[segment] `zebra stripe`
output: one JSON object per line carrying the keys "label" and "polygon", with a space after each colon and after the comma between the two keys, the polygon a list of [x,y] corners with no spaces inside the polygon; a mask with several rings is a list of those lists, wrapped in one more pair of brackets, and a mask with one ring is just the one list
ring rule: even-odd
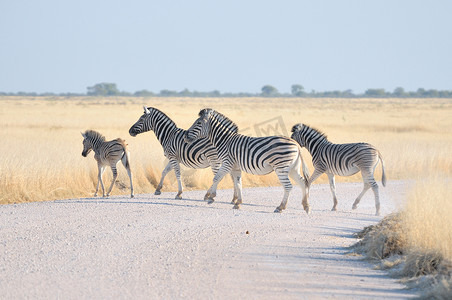
{"label": "zebra stripe", "polygon": [[[94,195],[96,198],[99,187],[99,183],[101,184],[103,197],[109,196],[117,177],[117,171],[116,166],[119,160],[121,160],[128,173],[131,187],[131,198],[134,198],[133,191],[132,175],[130,167],[130,155],[127,149],[127,145],[124,140],[119,138],[111,141],[105,141],[105,137],[98,132],[92,130],[88,130],[82,133],[83,139],[83,147],[82,156],[86,157],[93,149],[95,153],[94,157],[98,165],[98,180],[96,190]],[[102,179],[102,175],[107,165],[111,167],[113,174],[113,179],[106,195]]]}
{"label": "zebra stripe", "polygon": [[192,144],[187,144],[184,140],[185,130],[177,127],[175,122],[168,117],[164,112],[152,107],[144,107],[144,113],[139,119],[129,130],[129,134],[134,137],[139,134],[152,130],[162,146],[165,157],[170,161],[162,172],[162,176],[155,192],[156,195],[161,194],[164,178],[171,169],[174,169],[178,185],[178,193],[175,198],[181,200],[182,189],[180,163],[187,167],[195,169],[202,169],[210,166],[215,175],[221,165],[216,150],[208,139],[201,139]]}
{"label": "zebra stripe", "polygon": [[308,182],[308,186],[318,178],[321,174],[325,173],[329,176],[329,181],[334,203],[332,210],[336,210],[337,203],[337,199],[335,191],[335,175],[344,176],[349,176],[361,172],[364,184],[363,190],[355,201],[352,208],[356,209],[359,202],[366,191],[372,187],[375,197],[376,214],[379,215],[380,207],[378,186],[374,177],[374,171],[379,161],[381,161],[382,169],[382,185],[386,186],[386,178],[384,168],[384,163],[380,153],[375,147],[367,143],[359,143],[335,144],[330,142],[325,134],[316,129],[303,124],[295,124],[292,129],[293,133],[291,137],[297,141],[301,146],[305,148],[310,152],[315,170],[314,171]]}
{"label": "zebra stripe", "polygon": [[[200,111],[199,117],[186,133],[185,138],[187,142],[192,143],[201,138],[208,138],[216,148],[222,163],[220,169],[214,178],[213,183],[206,195],[209,199],[209,203],[212,203],[216,194],[216,189],[218,184],[227,173],[232,173],[234,178],[239,178],[239,180],[234,180],[234,185],[238,192],[238,199],[233,208],[238,209],[242,201],[241,192],[242,188],[241,183],[241,171],[257,175],[263,175],[275,171],[280,181],[284,188],[284,196],[280,205],[276,208],[275,212],[282,212],[286,207],[289,194],[292,188],[289,176],[293,178],[302,188],[303,193],[306,194],[305,180],[300,173],[300,167],[302,163],[305,176],[306,179],[308,175],[307,169],[301,156],[300,148],[296,142],[290,138],[277,136],[261,137],[250,137],[239,134],[237,125],[228,118],[220,113],[212,109],[205,109]],[[309,207],[306,201],[303,205],[305,210],[309,213]]]}

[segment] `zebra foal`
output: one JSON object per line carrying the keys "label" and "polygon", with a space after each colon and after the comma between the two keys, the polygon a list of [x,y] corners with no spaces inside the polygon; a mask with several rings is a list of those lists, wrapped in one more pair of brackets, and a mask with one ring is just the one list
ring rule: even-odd
{"label": "zebra foal", "polygon": [[379,151],[372,145],[365,143],[333,144],[327,139],[326,135],[316,129],[303,124],[295,124],[292,129],[292,138],[308,150],[312,157],[312,161],[315,169],[312,175],[308,181],[308,187],[321,175],[325,173],[328,175],[330,187],[333,197],[334,204],[332,210],[336,211],[337,199],[335,191],[335,175],[344,176],[351,176],[361,171],[364,187],[362,191],[356,199],[351,209],[356,209],[363,195],[372,187],[375,198],[376,215],[380,214],[379,189],[374,177],[374,171],[379,161],[381,162],[382,170],[382,185],[386,186],[386,179],[383,160]]}
{"label": "zebra foal", "polygon": [[[130,154],[127,148],[125,141],[119,138],[111,141],[105,141],[105,137],[98,132],[92,130],[88,130],[85,133],[81,133],[84,139],[83,142],[83,147],[82,156],[86,157],[92,149],[95,153],[94,157],[98,165],[98,182],[94,196],[96,198],[99,187],[99,183],[101,184],[103,197],[109,196],[117,177],[117,172],[116,165],[120,159],[126,169],[130,180],[131,192],[131,198],[134,198],[133,190],[132,175],[130,167]],[[107,165],[111,167],[113,174],[113,179],[106,195],[102,179],[102,175]]]}
{"label": "zebra foal", "polygon": [[[238,192],[238,198],[234,206],[235,209],[239,209],[242,202],[242,194],[241,171],[257,175],[264,175],[275,171],[280,181],[284,188],[284,195],[281,204],[276,208],[275,212],[282,212],[286,207],[289,194],[292,188],[289,176],[295,180],[301,187],[304,194],[306,194],[306,188],[305,180],[300,173],[300,166],[303,165],[303,171],[305,178],[308,178],[308,172],[301,155],[301,150],[298,144],[293,140],[289,138],[276,136],[262,137],[251,137],[238,134],[238,126],[228,118],[220,113],[212,109],[204,109],[199,112],[199,117],[186,132],[185,139],[188,143],[192,143],[201,138],[208,138],[216,148],[222,164],[218,172],[214,177],[212,185],[207,192],[206,196],[212,204],[216,195],[217,185],[228,172],[232,174],[234,182],[234,187]],[[309,206],[307,203],[307,198],[303,197],[303,206],[306,212],[309,213]]]}
{"label": "zebra foal", "polygon": [[[220,162],[216,150],[208,139],[201,139],[189,146],[184,140],[185,130],[177,127],[174,121],[161,111],[155,108],[145,106],[143,115],[138,120],[129,130],[129,134],[134,137],[139,134],[152,130],[162,146],[165,156],[169,161],[162,173],[161,179],[154,194],[160,196],[164,178],[171,169],[174,169],[178,185],[178,192],[175,199],[182,199],[182,188],[180,166],[180,162],[187,167],[195,169],[203,169],[210,166],[214,174],[219,170]],[[235,191],[233,202],[237,198]]]}

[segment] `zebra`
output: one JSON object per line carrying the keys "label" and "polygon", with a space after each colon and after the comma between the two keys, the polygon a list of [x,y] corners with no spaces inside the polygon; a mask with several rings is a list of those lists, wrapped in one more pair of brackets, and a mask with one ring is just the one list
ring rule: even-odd
{"label": "zebra", "polygon": [[384,167],[384,163],[380,152],[373,146],[367,143],[334,144],[330,142],[325,134],[316,129],[303,124],[295,124],[292,129],[292,133],[291,137],[297,141],[301,147],[305,147],[311,155],[315,170],[308,181],[308,187],[323,173],[327,174],[334,203],[332,211],[336,211],[337,199],[335,189],[335,175],[344,176],[351,176],[361,171],[364,187],[362,191],[356,199],[351,209],[356,209],[362,197],[368,189],[372,188],[375,198],[376,215],[380,215],[379,189],[374,177],[374,171],[379,161],[381,162],[382,170],[382,185],[386,187],[386,177]]}
{"label": "zebra", "polygon": [[[188,145],[184,140],[185,130],[177,127],[174,121],[169,118],[166,114],[156,108],[144,106],[144,113],[138,120],[129,130],[129,134],[134,137],[139,134],[152,130],[156,136],[163,148],[165,157],[170,160],[162,172],[161,179],[154,194],[160,196],[164,178],[171,169],[174,169],[178,185],[178,192],[175,199],[182,199],[182,187],[181,180],[180,163],[187,167],[195,169],[202,169],[210,166],[215,175],[221,165],[216,150],[208,139],[201,139],[195,143]],[[234,196],[232,202],[235,202],[237,198],[236,191],[234,191]]]}
{"label": "zebra", "polygon": [[[185,140],[189,143],[194,143],[197,139],[208,137],[217,150],[222,163],[218,173],[214,176],[213,183],[207,192],[206,196],[209,200],[209,203],[213,203],[216,192],[217,186],[227,172],[233,174],[234,186],[238,191],[238,198],[233,208],[238,210],[242,201],[242,192],[241,171],[257,175],[263,175],[275,171],[280,181],[284,188],[284,194],[282,202],[275,210],[275,212],[282,212],[286,207],[289,194],[292,188],[289,176],[295,180],[301,187],[305,195],[307,189],[306,180],[308,177],[308,171],[300,152],[301,148],[295,141],[289,138],[277,136],[259,137],[251,137],[242,135],[238,133],[238,126],[228,118],[222,114],[210,108],[206,108],[199,112],[199,117],[187,131],[185,135]],[[302,203],[306,212],[309,213],[309,206],[305,198],[304,202]],[[300,173],[300,166],[302,163],[304,178]]]}
{"label": "zebra", "polygon": [[[119,138],[111,141],[105,141],[105,137],[101,134],[93,130],[88,130],[83,133],[81,133],[84,139],[83,142],[83,147],[82,156],[85,157],[89,154],[92,149],[95,153],[94,157],[98,165],[98,180],[96,190],[94,194],[96,198],[99,187],[99,181],[102,188],[103,197],[109,196],[117,176],[117,172],[116,165],[120,159],[126,169],[130,180],[131,192],[131,198],[134,198],[132,174],[130,167],[130,154],[127,148],[125,141]],[[102,175],[107,165],[111,167],[113,174],[113,179],[106,195],[102,179]]]}

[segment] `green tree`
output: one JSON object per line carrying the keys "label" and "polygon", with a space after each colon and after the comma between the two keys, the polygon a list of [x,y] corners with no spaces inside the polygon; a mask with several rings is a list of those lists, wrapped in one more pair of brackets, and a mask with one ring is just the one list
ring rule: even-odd
{"label": "green tree", "polygon": [[386,96],[386,93],[384,89],[367,89],[364,95],[367,97],[372,97],[381,98]]}
{"label": "green tree", "polygon": [[261,91],[263,96],[265,96],[269,97],[274,96],[278,94],[278,90],[274,87],[270,85],[266,85],[262,87]]}
{"label": "green tree", "polygon": [[145,90],[138,91],[134,93],[134,96],[141,97],[149,97],[154,95],[154,93],[145,89]]}
{"label": "green tree", "polygon": [[93,86],[89,87],[87,87],[87,94],[93,96],[112,96],[119,95],[120,93],[115,83],[98,83]]}
{"label": "green tree", "polygon": [[299,84],[295,84],[291,86],[291,92],[293,96],[304,96],[306,93],[303,86]]}
{"label": "green tree", "polygon": [[178,92],[176,91],[165,89],[160,91],[160,96],[168,97],[173,96],[178,96]]}
{"label": "green tree", "polygon": [[406,95],[405,91],[402,87],[398,87],[394,89],[393,95],[396,97],[405,97]]}

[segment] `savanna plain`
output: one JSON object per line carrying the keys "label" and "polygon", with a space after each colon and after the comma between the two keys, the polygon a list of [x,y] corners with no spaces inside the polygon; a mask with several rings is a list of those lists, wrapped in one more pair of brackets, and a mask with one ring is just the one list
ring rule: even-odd
{"label": "savanna plain", "polygon": [[[377,224],[372,224],[357,235],[360,239],[353,251],[415,289],[426,298],[446,299],[451,297],[452,225],[451,179],[452,173],[452,99],[397,99],[259,98],[135,98],[57,97],[41,98],[2,97],[0,101],[0,154],[0,204],[10,205],[27,202],[91,198],[97,183],[97,166],[91,154],[88,158],[82,157],[82,133],[87,129],[99,130],[109,140],[120,137],[126,140],[131,154],[131,166],[134,178],[135,194],[153,194],[166,162],[160,145],[152,132],[141,134],[136,137],[129,136],[128,131],[143,113],[143,106],[153,106],[163,111],[182,128],[188,128],[196,118],[200,109],[208,107],[216,109],[237,123],[241,133],[253,136],[276,135],[290,135],[291,127],[297,123],[304,123],[323,131],[333,143],[367,142],[375,146],[382,154],[388,181],[407,182],[410,187],[404,199],[398,200],[397,212],[386,216]],[[211,170],[193,170],[182,168],[182,178],[185,191],[207,190],[213,177]],[[243,175],[243,188],[280,186],[276,174],[263,176]],[[126,197],[130,193],[128,176],[122,166],[118,166],[119,176],[111,195]],[[163,191],[172,193],[178,189],[173,172],[165,179]],[[362,180],[358,174],[350,177],[336,177],[337,185],[357,183]],[[232,189],[232,181],[226,177],[219,185],[220,189]],[[313,168],[309,154],[304,148],[303,155],[312,173]],[[374,171],[381,190],[381,165]],[[112,173],[107,169],[103,181],[108,186]],[[313,185],[328,183],[324,174]],[[289,206],[300,206],[300,201],[289,200]],[[311,194],[310,201],[315,202],[315,194]]]}

